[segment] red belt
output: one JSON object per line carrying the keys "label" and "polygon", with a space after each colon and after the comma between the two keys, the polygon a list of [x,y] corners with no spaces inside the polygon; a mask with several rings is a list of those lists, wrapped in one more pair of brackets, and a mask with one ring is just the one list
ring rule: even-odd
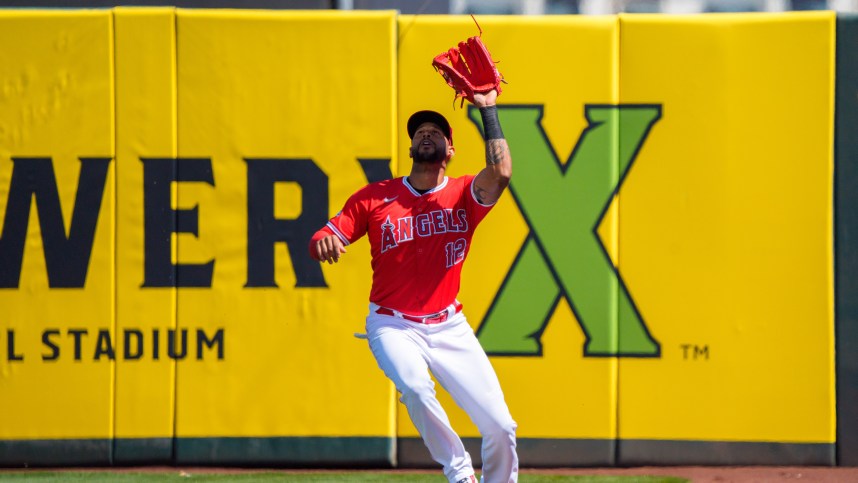
{"label": "red belt", "polygon": [[[451,313],[450,307],[437,313],[421,317],[401,313],[385,307],[380,307],[375,310],[377,314],[402,318],[414,322],[428,325],[441,323],[447,320]],[[452,315],[459,313],[462,309],[462,304],[457,301],[451,305],[454,310]]]}

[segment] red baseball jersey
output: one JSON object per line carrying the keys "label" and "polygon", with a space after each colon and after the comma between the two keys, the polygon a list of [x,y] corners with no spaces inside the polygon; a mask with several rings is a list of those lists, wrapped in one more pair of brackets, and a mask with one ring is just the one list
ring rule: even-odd
{"label": "red baseball jersey", "polygon": [[454,302],[459,291],[462,266],[470,248],[472,237],[477,226],[493,207],[478,203],[473,192],[474,174],[457,178],[445,178],[440,185],[421,195],[403,177],[370,184],[350,196],[341,211],[328,222],[326,227],[338,236],[346,246],[367,234],[371,247],[373,278],[370,301],[379,305],[413,315],[427,315],[441,311]]}

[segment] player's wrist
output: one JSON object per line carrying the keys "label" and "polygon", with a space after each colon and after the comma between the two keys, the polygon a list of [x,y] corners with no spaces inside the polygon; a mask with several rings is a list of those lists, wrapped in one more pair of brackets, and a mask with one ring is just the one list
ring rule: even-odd
{"label": "player's wrist", "polygon": [[494,139],[505,139],[505,137],[500,124],[496,105],[491,105],[489,106],[484,106],[479,108],[484,129],[484,138],[486,141]]}

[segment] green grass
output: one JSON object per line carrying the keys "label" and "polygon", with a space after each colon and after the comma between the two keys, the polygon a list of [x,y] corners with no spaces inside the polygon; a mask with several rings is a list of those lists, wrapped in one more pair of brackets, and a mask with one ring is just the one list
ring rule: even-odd
{"label": "green grass", "polygon": [[[75,482],[100,483],[127,483],[184,482],[188,483],[205,482],[238,482],[247,483],[296,482],[341,483],[385,483],[390,482],[441,483],[445,480],[441,474],[350,472],[335,473],[331,472],[286,473],[254,472],[231,474],[208,474],[201,472],[188,473],[180,472],[159,472],[145,473],[101,471],[87,472],[63,471],[32,471],[0,472],[0,482],[54,483]],[[682,483],[689,481],[681,478],[654,476],[579,476],[533,475],[522,474],[519,479],[520,483]]]}

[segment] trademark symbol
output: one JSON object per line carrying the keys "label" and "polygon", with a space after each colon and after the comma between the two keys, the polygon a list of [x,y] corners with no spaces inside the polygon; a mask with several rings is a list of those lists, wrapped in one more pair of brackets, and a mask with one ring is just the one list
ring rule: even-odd
{"label": "trademark symbol", "polygon": [[679,346],[681,347],[683,354],[683,360],[709,360],[709,350],[708,345],[683,344]]}

